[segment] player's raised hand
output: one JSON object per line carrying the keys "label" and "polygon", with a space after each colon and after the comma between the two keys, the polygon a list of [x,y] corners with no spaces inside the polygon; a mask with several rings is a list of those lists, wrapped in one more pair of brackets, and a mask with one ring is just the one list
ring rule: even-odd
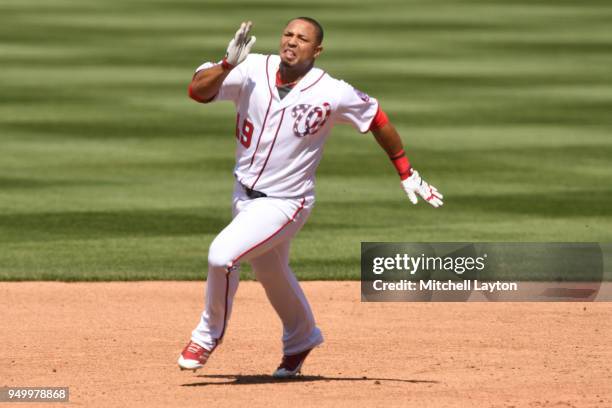
{"label": "player's raised hand", "polygon": [[249,33],[252,26],[252,21],[242,22],[240,27],[236,32],[234,37],[229,43],[224,60],[224,65],[229,65],[231,69],[245,60],[256,40],[255,36],[249,36]]}
{"label": "player's raised hand", "polygon": [[417,194],[434,207],[439,207],[443,205],[443,200],[442,202],[443,195],[437,191],[435,187],[430,185],[422,179],[417,171],[413,169],[412,175],[401,182],[402,186],[408,197],[413,204],[417,204]]}

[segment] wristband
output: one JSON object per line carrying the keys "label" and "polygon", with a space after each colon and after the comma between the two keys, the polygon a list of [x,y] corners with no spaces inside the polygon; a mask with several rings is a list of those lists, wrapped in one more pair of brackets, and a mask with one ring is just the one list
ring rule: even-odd
{"label": "wristband", "polygon": [[400,177],[402,181],[406,179],[412,174],[412,168],[410,163],[408,159],[405,154],[403,149],[398,152],[390,157],[390,158]]}
{"label": "wristband", "polygon": [[225,70],[230,70],[234,68],[234,66],[229,63],[225,57],[224,57],[221,63],[222,68]]}

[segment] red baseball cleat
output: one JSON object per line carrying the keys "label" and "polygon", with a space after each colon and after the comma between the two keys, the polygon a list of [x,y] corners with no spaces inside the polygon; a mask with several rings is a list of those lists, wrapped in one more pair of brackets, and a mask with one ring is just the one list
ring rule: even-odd
{"label": "red baseball cleat", "polygon": [[276,370],[272,375],[274,378],[283,379],[293,378],[300,374],[301,367],[304,361],[308,355],[313,349],[311,348],[295,355],[288,356],[288,355],[283,356],[280,366]]}
{"label": "red baseball cleat", "polygon": [[178,359],[178,364],[181,370],[193,370],[194,372],[198,369],[202,368],[210,356],[211,352],[198,344],[192,341],[190,341],[184,349]]}

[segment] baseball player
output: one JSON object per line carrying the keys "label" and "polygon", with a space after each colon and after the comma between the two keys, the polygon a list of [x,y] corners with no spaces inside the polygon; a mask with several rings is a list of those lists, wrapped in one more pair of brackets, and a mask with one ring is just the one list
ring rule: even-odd
{"label": "baseball player", "polygon": [[198,67],[189,87],[189,97],[199,102],[232,101],[236,109],[235,184],[232,203],[233,219],[215,238],[209,247],[207,288],[205,308],[189,342],[178,359],[179,368],[195,371],[204,365],[225,334],[239,280],[239,266],[241,262],[250,262],[257,280],[263,285],[269,300],[282,321],[283,358],[273,377],[290,378],[298,375],[308,353],[324,341],[306,297],[289,265],[290,243],[307,220],[314,204],[315,172],[321,158],[324,144],[334,124],[351,124],[361,133],[372,132],[380,145],[389,156],[401,179],[401,185],[412,203],[416,205],[418,195],[434,207],[442,206],[442,194],[422,179],[417,171],[412,168],[404,152],[401,139],[376,100],[313,65],[322,51],[323,29],[316,20],[306,17],[292,19],[283,30],[278,55],[262,55],[249,53],[257,39],[249,34],[252,22],[243,22],[228,46],[226,56],[218,63],[208,62]]}

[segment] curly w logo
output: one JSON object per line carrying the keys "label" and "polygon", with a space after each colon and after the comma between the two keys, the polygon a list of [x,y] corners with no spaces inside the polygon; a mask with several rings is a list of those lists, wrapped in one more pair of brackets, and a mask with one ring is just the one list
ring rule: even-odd
{"label": "curly w logo", "polygon": [[326,102],[321,106],[315,106],[304,104],[297,105],[292,109],[291,114],[295,119],[293,129],[295,136],[302,137],[315,134],[327,121],[331,113],[331,105]]}

